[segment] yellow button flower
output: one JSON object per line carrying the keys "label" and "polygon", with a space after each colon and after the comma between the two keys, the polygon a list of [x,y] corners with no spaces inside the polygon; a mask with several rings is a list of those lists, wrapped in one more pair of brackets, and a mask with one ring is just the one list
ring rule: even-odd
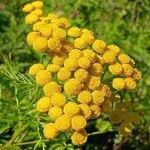
{"label": "yellow button flower", "polygon": [[76,38],[74,41],[74,44],[75,48],[79,49],[83,49],[87,47],[88,44],[86,43],[84,39],[80,38]]}
{"label": "yellow button flower", "polygon": [[50,80],[51,82],[52,77],[50,72],[46,70],[42,70],[38,72],[36,76],[36,83],[42,86],[49,82]]}
{"label": "yellow button flower", "polygon": [[119,61],[123,64],[129,64],[131,60],[131,59],[127,54],[121,53],[118,57]]}
{"label": "yellow button flower", "polygon": [[39,99],[36,105],[36,107],[37,111],[42,112],[46,112],[52,107],[51,100],[49,97],[43,97]]}
{"label": "yellow button flower", "polygon": [[33,64],[29,69],[29,75],[37,75],[37,74],[39,71],[44,70],[44,65],[42,64]]}
{"label": "yellow button flower", "polygon": [[30,3],[29,3],[25,5],[22,10],[24,10],[22,11],[28,13],[31,12],[33,9],[33,5]]}
{"label": "yellow button flower", "polygon": [[91,76],[87,83],[88,88],[92,90],[95,90],[99,88],[101,82],[99,77]]}
{"label": "yellow button flower", "polygon": [[[52,26],[49,25],[49,26],[43,23],[43,25],[38,25],[41,27],[38,27],[39,32],[43,35],[41,36],[43,36],[47,38],[51,37],[52,35],[52,30],[53,32]],[[41,24],[42,24],[42,23],[41,22]]]}
{"label": "yellow button flower", "polygon": [[34,24],[33,25],[33,30],[35,31],[39,31],[40,28],[46,25],[46,23],[42,21],[39,21]]}
{"label": "yellow button flower", "polygon": [[85,90],[81,92],[80,93],[78,96],[78,100],[80,103],[87,104],[91,103],[92,99],[92,97],[90,91]]}
{"label": "yellow button flower", "polygon": [[43,89],[45,95],[50,97],[56,92],[57,93],[61,92],[61,89],[60,84],[59,86],[56,82],[52,81],[50,82],[49,82],[46,84],[45,85]]}
{"label": "yellow button flower", "polygon": [[99,63],[95,63],[91,65],[90,70],[90,74],[93,76],[99,76],[103,73],[103,69],[101,64]]}
{"label": "yellow button flower", "polygon": [[133,67],[129,64],[122,64],[122,66],[123,72],[125,76],[131,76],[131,75],[133,72]]}
{"label": "yellow button flower", "polygon": [[112,52],[116,54],[116,57],[120,52],[120,48],[118,46],[114,45],[109,45],[108,44],[107,49],[112,51]]}
{"label": "yellow button flower", "polygon": [[43,6],[43,2],[41,1],[36,1],[32,2],[33,7],[37,9],[41,9]]}
{"label": "yellow button flower", "polygon": [[48,46],[50,50],[50,51],[59,52],[61,48],[61,44],[59,40],[55,38],[50,38],[48,41]]}
{"label": "yellow button flower", "polygon": [[78,60],[73,58],[67,58],[64,62],[64,67],[69,71],[73,71],[77,70],[78,66]]}
{"label": "yellow button flower", "polygon": [[[88,44],[86,45],[91,44],[93,43],[95,39],[94,35],[88,32],[84,32],[81,36],[81,39],[83,39],[83,41],[84,41]],[[83,33],[83,30],[82,31]],[[91,32],[91,31],[90,30],[90,32]]]}
{"label": "yellow button flower", "polygon": [[77,95],[81,92],[82,86],[82,85],[77,79],[71,78],[73,79],[69,79],[66,83],[65,81],[64,87],[64,91],[69,95]]}
{"label": "yellow button flower", "polygon": [[97,105],[101,105],[104,101],[105,99],[104,100],[105,93],[101,91],[98,90],[94,90],[92,93],[93,103]]}
{"label": "yellow button flower", "polygon": [[33,42],[33,49],[34,49],[40,52],[44,52],[48,47],[47,43],[47,39],[44,37],[40,37],[36,38]]}
{"label": "yellow button flower", "polygon": [[84,118],[89,119],[90,119],[92,112],[89,105],[85,104],[81,104],[79,105],[81,112],[81,114]]}
{"label": "yellow button flower", "polygon": [[92,113],[91,118],[94,119],[99,117],[101,113],[101,110],[99,106],[94,104],[90,106]]}
{"label": "yellow button flower", "polygon": [[60,66],[58,65],[53,64],[49,64],[47,67],[47,70],[52,73],[55,73],[59,71],[60,70]]}
{"label": "yellow button flower", "polygon": [[45,137],[49,139],[55,139],[58,133],[57,131],[54,123],[48,123],[44,125],[44,127],[43,132]]}
{"label": "yellow button flower", "polygon": [[28,14],[25,18],[25,23],[28,24],[32,24],[38,21],[39,18],[37,18],[39,17],[33,14]]}
{"label": "yellow button flower", "polygon": [[57,106],[53,106],[55,107],[51,107],[48,112],[49,117],[55,120],[56,119],[63,114],[62,108]]}
{"label": "yellow button flower", "polygon": [[72,129],[77,130],[77,131],[82,129],[86,127],[87,123],[85,118],[83,116],[79,115],[77,116],[76,116],[71,119],[71,123]]}
{"label": "yellow button flower", "polygon": [[55,123],[57,130],[62,131],[60,132],[65,132],[70,129],[71,123],[71,122],[70,118],[66,115],[62,115],[56,119]]}
{"label": "yellow button flower", "polygon": [[76,27],[71,27],[68,31],[68,35],[73,37],[77,37],[81,36],[82,32],[80,28]]}
{"label": "yellow button flower", "polygon": [[116,64],[109,65],[109,70],[112,74],[113,75],[120,75],[122,72],[122,65],[118,63],[114,63]]}
{"label": "yellow button flower", "polygon": [[133,70],[132,77],[134,80],[140,80],[141,78],[141,73],[138,69],[134,68]]}
{"label": "yellow button flower", "polygon": [[78,81],[82,83],[82,82],[86,82],[88,80],[89,76],[89,74],[87,70],[83,69],[78,69],[74,74],[74,76]]}
{"label": "yellow button flower", "polygon": [[98,40],[95,40],[92,46],[92,47],[97,53],[102,54],[104,53],[106,47],[106,43],[102,40],[96,39]]}
{"label": "yellow button flower", "polygon": [[40,9],[36,9],[32,11],[31,14],[38,16],[42,16],[43,12],[44,11]]}
{"label": "yellow button flower", "polygon": [[85,57],[81,57],[79,60],[79,66],[84,69],[86,69],[90,67],[90,60],[89,59]]}
{"label": "yellow button flower", "polygon": [[33,41],[38,38],[38,33],[36,32],[30,32],[29,34],[28,32],[27,39],[26,37],[28,45],[33,45]]}
{"label": "yellow button flower", "polygon": [[66,58],[67,57],[66,54],[62,53],[64,54],[60,53],[62,54],[56,55],[54,56],[52,60],[52,63],[56,65],[62,66],[63,65]]}
{"label": "yellow button flower", "polygon": [[57,75],[58,79],[64,81],[66,81],[71,78],[71,72],[69,71],[65,68],[61,68],[58,72]]}
{"label": "yellow button flower", "polygon": [[51,102],[54,106],[58,106],[63,107],[64,106],[66,102],[66,98],[64,94],[60,93],[54,93],[51,98]]}
{"label": "yellow button flower", "polygon": [[116,60],[116,55],[113,51],[109,50],[107,51],[103,54],[103,59],[105,63],[110,64],[114,63]]}
{"label": "yellow button flower", "polygon": [[113,89],[114,88],[117,90],[121,90],[125,88],[125,82],[123,78],[114,78],[112,82]]}
{"label": "yellow button flower", "polygon": [[81,50],[77,49],[72,49],[69,54],[69,58],[77,59],[81,58],[83,54]]}
{"label": "yellow button flower", "polygon": [[84,51],[83,49],[83,56],[89,59],[91,63],[95,62],[96,60],[96,53],[89,49],[85,49]]}
{"label": "yellow button flower", "polygon": [[64,105],[64,110],[63,110],[66,115],[71,117],[79,115],[80,111],[80,109],[79,105],[74,102],[69,102]]}
{"label": "yellow button flower", "polygon": [[79,131],[76,131],[72,134],[71,139],[71,140],[73,144],[74,145],[81,146],[86,143],[88,137],[87,132],[83,129]]}
{"label": "yellow button flower", "polygon": [[136,85],[136,82],[132,79],[134,78],[129,78],[131,77],[127,78],[126,77],[125,82],[126,87],[128,90],[132,90],[135,89]]}
{"label": "yellow button flower", "polygon": [[59,25],[57,26],[61,27],[65,29],[69,27],[70,27],[70,23],[68,19],[63,17],[60,17],[56,23],[55,21],[56,25]]}
{"label": "yellow button flower", "polygon": [[53,37],[56,39],[60,40],[64,40],[66,37],[66,31],[60,28],[55,28],[53,31]]}

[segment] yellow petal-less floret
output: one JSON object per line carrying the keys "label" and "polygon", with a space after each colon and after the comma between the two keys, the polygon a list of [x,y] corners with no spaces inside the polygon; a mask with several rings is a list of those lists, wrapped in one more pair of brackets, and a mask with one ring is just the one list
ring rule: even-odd
{"label": "yellow petal-less floret", "polygon": [[48,49],[49,47],[50,51],[59,52],[61,48],[61,44],[59,40],[55,38],[50,38],[48,41]]}
{"label": "yellow petal-less floret", "polygon": [[85,40],[81,38],[77,38],[74,40],[74,44],[75,48],[79,49],[83,49],[87,47],[88,43],[87,45],[87,42],[83,41]]}
{"label": "yellow petal-less floret", "polygon": [[49,139],[55,139],[58,133],[57,131],[54,123],[48,123],[44,125],[44,127],[43,132],[45,137]]}
{"label": "yellow petal-less floret", "polygon": [[86,69],[90,67],[90,60],[89,59],[85,57],[81,57],[79,60],[79,66],[84,69]]}
{"label": "yellow petal-less floret", "polygon": [[34,49],[40,52],[44,52],[48,47],[47,43],[48,45],[47,40],[45,37],[39,37],[37,38],[33,41],[33,49]]}
{"label": "yellow petal-less floret", "polygon": [[[51,37],[52,36],[52,32],[53,30],[51,25],[51,27],[47,25],[44,24],[40,26],[39,24],[40,27],[38,27],[38,30],[42,35],[43,36],[47,38]],[[42,23],[41,22],[41,24],[42,24]]]}
{"label": "yellow petal-less floret", "polygon": [[78,69],[74,74],[74,76],[78,81],[82,83],[87,81],[89,77],[89,74],[87,70],[83,69]]}
{"label": "yellow petal-less floret", "polygon": [[83,116],[79,115],[74,117],[71,119],[71,125],[72,129],[77,130],[77,131],[85,128],[87,124],[86,120]]}
{"label": "yellow petal-less floret", "polygon": [[39,99],[36,105],[36,107],[37,111],[42,112],[46,112],[52,107],[51,100],[49,97],[43,97]]}
{"label": "yellow petal-less floret", "polygon": [[131,76],[131,75],[133,72],[133,67],[129,64],[122,64],[123,74],[126,76]]}
{"label": "yellow petal-less floret", "polygon": [[30,3],[29,3],[25,5],[22,10],[24,11],[22,12],[28,13],[32,11],[33,9],[33,5]]}
{"label": "yellow petal-less floret", "polygon": [[94,35],[91,31],[84,29],[82,30],[83,34],[81,35],[81,39],[82,39],[88,44],[92,44],[93,43],[95,39]]}
{"label": "yellow petal-less floret", "polygon": [[67,58],[64,62],[64,67],[69,71],[73,71],[77,70],[78,66],[78,60],[73,58]]}
{"label": "yellow petal-less floret", "polygon": [[28,46],[29,45],[33,45],[33,41],[39,37],[37,32],[32,32],[28,33],[26,40],[27,39]]}
{"label": "yellow petal-less floret", "polygon": [[37,18],[39,17],[33,14],[28,14],[25,18],[25,23],[28,24],[33,24],[37,22],[39,18]]}
{"label": "yellow petal-less floret", "polygon": [[99,106],[94,104],[90,106],[92,112],[91,117],[93,119],[98,118],[100,116],[101,112],[101,110]]}
{"label": "yellow petal-less floret", "polygon": [[36,83],[42,86],[49,82],[50,80],[51,82],[52,77],[50,72],[46,70],[42,70],[38,72],[36,76]]}
{"label": "yellow petal-less floret", "polygon": [[49,64],[47,67],[47,70],[52,73],[55,73],[59,71],[61,67],[58,65],[53,64]]}
{"label": "yellow petal-less floret", "polygon": [[91,63],[95,62],[96,60],[96,53],[89,49],[85,49],[84,51],[83,49],[83,56],[89,59]]}
{"label": "yellow petal-less floret", "polygon": [[39,71],[44,70],[44,65],[42,64],[33,64],[29,69],[29,75],[36,75]]}
{"label": "yellow petal-less floret", "polygon": [[99,76],[103,73],[103,69],[101,64],[99,63],[95,63],[91,65],[90,70],[90,74],[93,76]]}
{"label": "yellow petal-less floret", "polygon": [[89,105],[85,104],[79,104],[79,105],[81,111],[81,115],[87,119],[90,119],[92,112]]}
{"label": "yellow petal-less floret", "polygon": [[41,9],[36,9],[32,11],[31,14],[38,16],[42,16],[43,12]]}
{"label": "yellow petal-less floret", "polygon": [[53,31],[53,37],[59,40],[64,40],[66,37],[66,33],[64,29],[59,28],[55,28]]}
{"label": "yellow petal-less floret", "polygon": [[72,49],[69,54],[69,58],[72,58],[77,59],[81,58],[83,54],[81,50],[77,49]]}
{"label": "yellow petal-less floret", "polygon": [[73,37],[77,37],[81,36],[82,32],[80,28],[76,27],[71,27],[68,31],[68,35]]}
{"label": "yellow petal-less floret", "polygon": [[48,112],[49,117],[55,120],[56,119],[63,114],[62,108],[57,106],[53,106],[55,107],[51,107]]}
{"label": "yellow petal-less floret", "polygon": [[30,4],[32,4],[34,8],[39,9],[41,9],[43,6],[43,2],[41,1],[35,1]]}
{"label": "yellow petal-less floret", "polygon": [[54,93],[51,98],[51,103],[55,106],[63,107],[64,106],[66,102],[66,98],[64,94],[60,93]]}
{"label": "yellow petal-less floret", "polygon": [[103,105],[103,103],[105,99],[104,100],[105,93],[101,91],[97,90],[94,90],[92,93],[93,103],[100,106],[102,103]]}
{"label": "yellow petal-less floret", "polygon": [[131,58],[126,54],[122,53],[118,56],[118,60],[123,64],[130,64],[131,60]]}
{"label": "yellow petal-less floret", "polygon": [[66,83],[65,81],[64,87],[64,91],[69,95],[73,95],[76,96],[77,95],[81,92],[82,86],[82,85],[77,79],[71,78],[73,79],[69,79]]}
{"label": "yellow petal-less floret", "polygon": [[88,88],[92,90],[95,90],[99,88],[100,86],[100,82],[101,84],[100,78],[95,76],[91,76],[87,83]]}
{"label": "yellow petal-less floret", "polygon": [[111,64],[115,62],[116,60],[116,55],[113,51],[109,50],[107,51],[103,54],[103,59],[106,64]]}
{"label": "yellow petal-less floret", "polygon": [[134,80],[140,80],[141,78],[141,73],[138,69],[134,68],[133,70],[132,77]]}
{"label": "yellow petal-less floret", "polygon": [[70,117],[73,117],[79,115],[80,111],[80,109],[79,105],[74,102],[69,102],[64,105],[64,109],[63,110],[66,115]]}
{"label": "yellow petal-less floret", "polygon": [[42,21],[39,21],[34,24],[33,25],[33,30],[35,31],[39,31],[40,28],[46,25],[46,23]]}
{"label": "yellow petal-less floret", "polygon": [[71,78],[71,72],[67,70],[67,69],[63,67],[64,68],[62,68],[58,71],[57,76],[59,80],[66,81]]}
{"label": "yellow petal-less floret", "polygon": [[95,40],[92,46],[92,47],[97,53],[102,54],[104,53],[106,47],[106,43],[102,40],[96,39],[98,40]]}
{"label": "yellow petal-less floret", "polygon": [[128,77],[130,78],[125,78],[125,85],[128,90],[132,90],[135,89],[136,85],[136,83],[133,79],[133,78]]}
{"label": "yellow petal-less floret", "polygon": [[64,54],[58,54],[60,55],[55,55],[52,60],[52,63],[56,65],[62,66],[63,65],[65,60],[67,56]]}
{"label": "yellow petal-less floret", "polygon": [[43,88],[44,93],[45,95],[51,97],[56,91],[56,93],[60,93],[61,91],[61,86],[56,83],[57,82],[52,81],[50,82],[49,82],[46,84],[45,85]]}
{"label": "yellow petal-less floret", "polygon": [[86,143],[88,136],[86,130],[83,129],[79,131],[75,131],[72,135],[71,138],[71,140],[74,145],[81,146]]}
{"label": "yellow petal-less floret", "polygon": [[108,44],[107,49],[112,51],[112,52],[116,54],[116,57],[120,52],[120,48],[118,46],[114,45],[109,45]]}
{"label": "yellow petal-less floret", "polygon": [[54,23],[60,27],[65,29],[69,27],[70,25],[70,24],[69,20],[63,17],[61,17]]}
{"label": "yellow petal-less floret", "polygon": [[71,125],[71,121],[69,117],[66,115],[62,115],[56,119],[55,124],[58,131],[64,132],[70,129]]}
{"label": "yellow petal-less floret", "polygon": [[78,96],[78,101],[83,104],[90,104],[92,100],[92,97],[90,91],[85,90],[81,92],[80,93]]}
{"label": "yellow petal-less floret", "polygon": [[125,82],[123,78],[114,78],[112,82],[113,89],[114,88],[117,90],[121,90],[125,88]]}
{"label": "yellow petal-less floret", "polygon": [[109,65],[109,71],[110,71],[112,75],[120,75],[122,72],[122,65],[119,63],[114,63],[116,64]]}

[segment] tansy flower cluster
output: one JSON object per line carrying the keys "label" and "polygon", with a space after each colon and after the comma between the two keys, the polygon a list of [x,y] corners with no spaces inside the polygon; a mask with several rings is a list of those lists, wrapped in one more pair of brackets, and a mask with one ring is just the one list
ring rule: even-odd
{"label": "tansy flower cluster", "polygon": [[[88,135],[85,129],[87,125],[88,120],[98,118],[102,113],[109,114],[112,121],[113,115],[118,109],[112,112],[112,92],[111,88],[113,88],[117,91],[125,89],[133,90],[136,86],[136,80],[141,79],[141,73],[134,66],[134,62],[128,55],[121,53],[119,47],[112,45],[107,45],[102,39],[96,39],[93,32],[87,29],[82,29],[77,27],[71,26],[69,20],[63,17],[60,17],[55,14],[50,13],[46,16],[44,16],[41,9],[43,5],[43,1],[35,1],[24,6],[23,11],[28,13],[25,19],[26,24],[32,24],[32,31],[27,36],[27,43],[35,50],[42,53],[46,53],[51,58],[51,62],[46,67],[42,64],[33,64],[29,70],[29,74],[35,77],[36,83],[43,88],[44,96],[38,100],[36,107],[38,112],[47,113],[52,120],[52,122],[45,124],[43,131],[45,137],[49,139],[54,139],[61,132],[71,131],[71,140],[74,145],[83,145],[87,140]],[[108,66],[109,72],[115,76],[110,87],[102,82],[102,78],[104,75],[104,66]],[[118,123],[126,119],[122,119]]]}

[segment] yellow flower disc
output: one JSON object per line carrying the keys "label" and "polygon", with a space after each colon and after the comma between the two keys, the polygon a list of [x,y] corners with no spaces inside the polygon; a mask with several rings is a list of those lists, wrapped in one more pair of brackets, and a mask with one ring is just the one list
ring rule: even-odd
{"label": "yellow flower disc", "polygon": [[71,140],[73,144],[74,145],[81,146],[86,143],[88,136],[86,130],[83,129],[79,131],[76,131],[72,134],[71,139]]}
{"label": "yellow flower disc", "polygon": [[61,86],[56,83],[57,82],[52,81],[50,82],[49,82],[46,84],[45,85],[43,88],[44,93],[45,95],[51,97],[56,91],[56,93],[60,93],[61,91]]}
{"label": "yellow flower disc", "polygon": [[86,69],[90,67],[90,60],[89,59],[85,57],[81,57],[79,60],[79,66],[84,69]]}
{"label": "yellow flower disc", "polygon": [[38,28],[39,32],[43,35],[42,36],[49,38],[52,34],[52,30],[53,30],[51,25],[51,27],[47,25],[44,25],[44,24]]}
{"label": "yellow flower disc", "polygon": [[60,93],[54,93],[51,98],[51,103],[55,106],[63,107],[64,106],[66,102],[66,98],[64,94]]}
{"label": "yellow flower disc", "polygon": [[44,11],[40,9],[36,9],[32,11],[31,14],[38,16],[42,16],[43,12]]}
{"label": "yellow flower disc", "polygon": [[41,9],[43,6],[43,2],[41,1],[36,1],[32,2],[33,7],[37,9]]}
{"label": "yellow flower disc", "polygon": [[74,74],[74,76],[78,81],[82,83],[82,82],[86,82],[88,80],[89,76],[89,74],[87,70],[83,69],[78,69]]}
{"label": "yellow flower disc", "polygon": [[140,80],[141,78],[141,73],[138,69],[134,68],[133,70],[132,77],[134,80]]}
{"label": "yellow flower disc", "polygon": [[75,95],[75,96],[79,94],[80,93],[82,88],[82,84],[76,79],[72,78],[73,79],[69,79],[66,83],[65,81],[64,87],[64,91],[69,95]]}
{"label": "yellow flower disc", "polygon": [[62,115],[56,119],[55,124],[58,131],[64,132],[70,129],[71,123],[71,122],[70,118],[66,115]]}
{"label": "yellow flower disc", "polygon": [[82,32],[80,28],[76,27],[71,27],[68,31],[68,35],[73,37],[77,37],[81,36]]}
{"label": "yellow flower disc", "polygon": [[112,51],[112,52],[116,54],[116,57],[120,52],[120,48],[118,46],[114,45],[109,45],[108,44],[107,49]]}
{"label": "yellow flower disc", "polygon": [[94,104],[95,105],[91,105],[90,107],[92,112],[91,117],[91,119],[94,119],[99,117],[101,113],[101,110],[99,106]]}
{"label": "yellow flower disc", "polygon": [[56,39],[60,40],[64,40],[66,37],[66,31],[60,28],[55,28],[53,31],[53,37]]}
{"label": "yellow flower disc", "polygon": [[44,125],[44,127],[43,131],[45,138],[51,139],[55,139],[57,135],[58,132],[57,131],[54,123],[48,123]]}
{"label": "yellow flower disc", "polygon": [[126,76],[131,76],[131,75],[133,72],[133,67],[129,64],[122,64],[123,74]]}
{"label": "yellow flower disc", "polygon": [[29,34],[28,32],[27,39],[26,37],[28,45],[33,45],[34,40],[38,38],[39,37],[37,32],[30,32]]}
{"label": "yellow flower disc", "polygon": [[128,77],[130,78],[125,78],[125,85],[128,90],[132,90],[135,89],[136,85],[136,83],[133,79],[133,78]]}
{"label": "yellow flower disc", "polygon": [[101,64],[99,63],[95,63],[91,65],[90,70],[90,74],[93,76],[99,76],[103,73],[103,69]]}
{"label": "yellow flower disc", "polygon": [[49,117],[53,119],[56,119],[63,114],[62,108],[57,106],[53,106],[55,107],[51,107],[48,112]]}
{"label": "yellow flower disc", "polygon": [[37,74],[39,71],[44,70],[44,65],[42,64],[33,64],[29,69],[29,75],[37,75]]}
{"label": "yellow flower disc", "polygon": [[122,72],[122,68],[121,64],[117,63],[110,65],[109,66],[109,71],[110,71],[112,75],[120,75]]}
{"label": "yellow flower disc", "polygon": [[131,60],[131,59],[127,54],[121,53],[118,57],[119,61],[123,64],[129,64]]}
{"label": "yellow flower disc", "polygon": [[80,109],[79,105],[74,102],[69,102],[64,105],[64,110],[63,110],[66,115],[71,117],[79,115],[80,111]]}
{"label": "yellow flower disc", "polygon": [[89,105],[85,104],[79,104],[80,110],[81,110],[81,114],[84,118],[89,119],[90,119],[92,112]]}
{"label": "yellow flower disc", "polygon": [[48,49],[49,47],[50,51],[59,52],[61,48],[61,44],[59,40],[55,38],[50,38],[48,41]]}
{"label": "yellow flower disc", "polygon": [[78,60],[73,58],[67,58],[64,62],[64,67],[69,71],[73,71],[77,70],[78,66]]}
{"label": "yellow flower disc", "polygon": [[47,39],[44,37],[40,37],[36,38],[33,42],[33,49],[34,49],[40,52],[44,52],[48,47],[47,46]]}
{"label": "yellow flower disc", "polygon": [[101,82],[99,77],[91,76],[87,83],[88,88],[92,90],[95,90],[99,88]]}
{"label": "yellow flower disc", "polygon": [[42,27],[46,25],[46,23],[42,21],[39,21],[34,24],[33,25],[33,30],[35,31],[39,31]]}
{"label": "yellow flower disc", "polygon": [[50,72],[46,70],[42,70],[38,72],[36,76],[36,83],[42,86],[49,82],[50,80],[51,82],[52,77]]}
{"label": "yellow flower disc", "polygon": [[88,44],[84,41],[85,40],[81,38],[77,38],[74,40],[74,44],[75,48],[79,49],[83,49],[87,47]]}
{"label": "yellow flower disc", "polygon": [[80,103],[87,104],[91,103],[92,99],[92,97],[90,91],[84,90],[83,92],[82,90],[78,96],[78,100]]}
{"label": "yellow flower disc", "polygon": [[83,54],[81,50],[76,49],[72,49],[69,54],[69,58],[77,59],[81,58]]}
{"label": "yellow flower disc", "polygon": [[95,40],[92,46],[92,47],[97,53],[102,54],[104,53],[106,47],[106,43],[103,41],[98,39],[96,40]]}
{"label": "yellow flower disc", "polygon": [[49,64],[47,67],[47,70],[52,73],[55,73],[59,71],[61,67],[58,65],[53,64]]}
{"label": "yellow flower disc", "polygon": [[71,119],[71,123],[72,129],[77,130],[77,131],[82,129],[86,127],[87,123],[85,118],[83,116],[79,115],[77,116],[76,116]]}
{"label": "yellow flower disc", "polygon": [[37,18],[39,17],[33,14],[28,14],[25,18],[25,23],[28,24],[32,24],[37,22],[39,18]]}
{"label": "yellow flower disc", "polygon": [[51,100],[49,97],[43,97],[39,99],[36,105],[36,107],[37,111],[42,112],[46,112],[52,107]]}
{"label": "yellow flower disc", "polygon": [[85,49],[84,51],[83,49],[83,56],[89,59],[90,62],[93,63],[96,61],[96,53],[89,49]]}
{"label": "yellow flower disc", "polygon": [[33,9],[33,5],[30,3],[29,3],[25,5],[22,10],[24,10],[22,11],[28,13],[31,12]]}
{"label": "yellow flower disc", "polygon": [[125,88],[125,80],[122,78],[114,78],[112,82],[113,89],[114,88],[117,90],[121,90]]}
{"label": "yellow flower disc", "polygon": [[52,63],[56,65],[62,66],[63,65],[65,60],[67,56],[64,54],[58,54],[60,55],[55,55],[52,60]]}

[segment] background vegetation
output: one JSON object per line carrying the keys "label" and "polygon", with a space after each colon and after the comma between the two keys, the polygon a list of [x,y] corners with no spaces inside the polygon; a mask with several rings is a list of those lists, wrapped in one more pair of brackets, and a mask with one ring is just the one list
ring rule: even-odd
{"label": "background vegetation", "polygon": [[[105,150],[110,149],[128,149],[143,150],[150,149],[150,99],[149,101],[150,93],[150,27],[150,0],[77,0],[44,0],[45,6],[45,13],[50,12],[55,12],[58,14],[65,16],[71,20],[72,24],[90,29],[96,33],[96,35],[110,44],[113,43],[117,45],[125,52],[135,59],[137,68],[142,72],[142,78],[138,83],[136,90],[129,93],[124,93],[124,99],[130,99],[133,103],[133,111],[136,111],[141,117],[141,122],[133,132],[133,134],[130,139],[124,139],[115,132],[107,121],[108,120],[99,120],[90,122],[88,127],[90,132],[99,130],[101,134],[90,135],[88,143],[84,146],[81,149],[93,150],[97,150],[101,149]],[[65,142],[67,137],[64,135],[57,141],[49,142],[43,138],[41,125],[43,120],[44,121],[48,119],[44,116],[39,116],[35,109],[36,100],[40,97],[39,87],[35,84],[33,79],[26,74],[30,65],[36,62],[42,62],[47,63],[47,57],[37,53],[35,53],[26,43],[26,34],[29,32],[30,28],[24,24],[24,15],[20,9],[30,0],[0,0],[0,145],[0,149],[17,150],[31,150],[35,149],[58,150],[68,149],[66,150],[80,149],[76,147],[72,146],[69,141]]]}

